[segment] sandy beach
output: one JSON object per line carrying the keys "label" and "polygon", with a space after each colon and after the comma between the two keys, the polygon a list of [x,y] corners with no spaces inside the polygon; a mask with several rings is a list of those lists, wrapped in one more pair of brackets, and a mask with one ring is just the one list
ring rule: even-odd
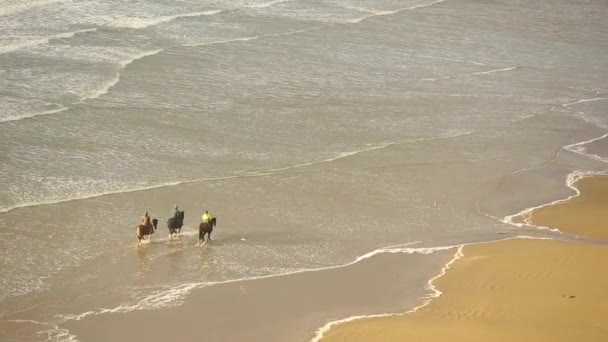
{"label": "sandy beach", "polygon": [[[608,296],[604,290],[608,285],[608,275],[596,267],[608,259],[608,246],[604,244],[595,245],[553,240],[516,239],[493,243],[465,246],[462,258],[455,262],[444,277],[438,279],[434,284],[442,292],[441,296],[414,313],[383,318],[373,318],[341,324],[327,332],[322,341],[398,341],[413,340],[436,341],[454,340],[481,341],[608,341],[608,324],[605,319],[608,315]],[[530,216],[532,224],[557,228],[565,232],[597,237],[607,237],[608,233],[601,224],[607,220],[602,214],[608,187],[608,177],[585,177],[575,184],[582,194],[567,201],[533,210]]]}
{"label": "sandy beach", "polygon": [[[608,171],[608,66],[608,7],[605,0],[533,2],[520,1],[374,0],[308,1],[281,0],[207,1],[141,0],[134,1],[0,0],[0,183],[0,341],[57,342],[315,341],[319,331],[339,334],[344,319],[418,312],[393,322],[428,316],[431,331],[473,327],[482,335],[489,329],[507,338],[540,326],[531,340],[552,329],[564,340],[608,338],[590,318],[605,297],[585,287],[606,285],[592,273],[605,259],[606,234],[602,232],[602,213],[608,186],[607,178],[580,181],[584,195],[564,203],[578,192],[573,186],[578,176]],[[368,326],[392,320],[357,321],[352,328],[374,341],[394,339],[393,328],[374,333]],[[160,223],[153,235],[139,247],[135,229],[145,212]],[[211,241],[200,245],[198,228],[205,210],[218,219]],[[180,237],[169,237],[168,222],[176,205],[185,215]],[[569,241],[506,241],[520,237]],[[455,303],[471,291],[480,296],[489,296]],[[528,219],[557,229],[537,229]],[[468,279],[480,279],[475,288]]]}
{"label": "sandy beach", "polygon": [[580,192],[580,195],[573,198],[567,201],[533,210],[527,219],[536,225],[548,227],[556,227],[563,232],[572,233],[587,237],[602,239],[608,239],[608,217],[605,213],[608,202],[608,176],[598,176],[594,177],[585,177],[577,181],[574,185]]}
{"label": "sandy beach", "polygon": [[509,240],[496,243],[470,246],[465,248],[463,258],[456,263],[446,276],[437,280],[436,285],[443,295],[433,301],[426,307],[411,315],[371,319],[346,323],[330,330],[324,341],[404,341],[408,340],[431,341],[462,340],[471,341],[608,341],[608,325],[605,319],[608,315],[608,295],[605,290],[608,285],[608,275],[594,267],[608,258],[608,246],[592,246],[548,240]]}

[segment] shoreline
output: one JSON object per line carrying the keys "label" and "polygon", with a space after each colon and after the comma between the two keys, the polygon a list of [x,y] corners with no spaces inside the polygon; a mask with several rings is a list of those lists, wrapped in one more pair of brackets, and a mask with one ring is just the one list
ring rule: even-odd
{"label": "shoreline", "polygon": [[[192,290],[181,305],[155,310],[138,310],[129,312],[97,314],[91,313],[81,318],[59,323],[59,327],[85,341],[112,341],[136,338],[151,341],[164,341],[175,331],[180,331],[180,340],[190,340],[198,336],[210,339],[264,341],[310,340],[316,326],[331,317],[339,317],[354,311],[377,313],[389,311],[398,312],[405,307],[412,307],[419,304],[419,298],[427,296],[429,291],[425,283],[432,273],[429,264],[444,264],[452,255],[445,250],[435,250],[432,254],[426,249],[416,252],[406,248],[402,252],[392,251],[374,255],[346,267],[242,281],[236,281]],[[134,327],[151,322],[171,322],[171,329],[167,329],[162,325],[153,325],[139,332]],[[192,327],[203,322],[206,328],[204,333]],[[99,329],[110,332],[101,336],[95,334]],[[366,293],[379,286],[383,290]],[[229,329],[236,324],[240,329]],[[101,304],[106,300],[99,298]]]}
{"label": "shoreline", "polygon": [[[440,284],[438,290],[439,295],[430,299],[425,303],[413,309],[403,313],[366,316],[352,316],[341,320],[330,322],[317,330],[317,335],[310,342],[329,341],[340,341],[349,340],[358,336],[364,336],[368,337],[359,339],[364,341],[373,340],[385,329],[395,329],[400,330],[406,322],[416,319],[421,314],[419,309],[426,309],[430,306],[439,306],[435,302],[444,297],[452,298],[450,294],[443,294],[450,289],[442,289]],[[515,214],[504,217],[501,221],[518,228],[531,227],[541,230],[548,230],[562,234],[576,234],[572,229],[559,229],[562,227],[544,226],[535,222],[534,213],[540,210],[552,209],[559,205],[565,206],[574,201],[585,196],[582,190],[577,187],[577,183],[586,179],[597,180],[608,179],[606,172],[581,171],[574,171],[567,176],[566,185],[575,192],[570,196],[537,206],[524,209]],[[596,245],[574,242],[565,235],[563,240],[556,238],[546,238],[517,236],[517,237],[482,243],[464,244],[459,247],[459,253],[455,254],[454,259],[447,263],[440,274],[429,280],[429,285],[435,287],[434,281],[446,276],[450,277],[448,270],[461,264],[469,262],[467,251],[471,249],[475,250],[475,246],[483,246],[490,250],[489,255],[493,249],[498,249],[507,242],[527,239],[536,243],[549,240],[551,243],[564,244],[564,246],[573,246],[583,248],[605,248],[606,246],[599,241],[600,245]],[[387,321],[400,320],[398,325],[389,326]],[[486,257],[473,254],[472,259]],[[608,326],[605,326],[605,333],[608,337]],[[387,339],[390,340],[402,340],[403,336],[398,339]],[[580,235],[584,237],[590,237],[587,235]]]}

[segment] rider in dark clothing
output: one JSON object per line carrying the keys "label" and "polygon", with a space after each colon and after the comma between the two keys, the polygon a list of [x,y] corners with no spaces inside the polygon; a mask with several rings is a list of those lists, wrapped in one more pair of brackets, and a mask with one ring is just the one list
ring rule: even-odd
{"label": "rider in dark clothing", "polygon": [[177,217],[179,213],[178,205],[175,205],[173,209],[172,209],[170,214],[170,218],[177,218]]}

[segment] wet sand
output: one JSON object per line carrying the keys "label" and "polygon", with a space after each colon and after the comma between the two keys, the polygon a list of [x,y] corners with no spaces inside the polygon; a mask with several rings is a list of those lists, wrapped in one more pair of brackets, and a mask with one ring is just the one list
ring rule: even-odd
{"label": "wet sand", "polygon": [[[477,341],[608,341],[608,294],[605,290],[608,286],[608,273],[601,271],[608,258],[608,244],[586,244],[562,241],[525,239],[466,246],[463,257],[454,264],[444,277],[438,279],[434,284],[443,294],[428,305],[412,314],[352,321],[337,326],[325,334],[323,341],[398,341],[413,340],[436,341],[456,340]],[[605,207],[608,190],[608,177],[586,177],[575,184],[582,194],[568,201],[534,210],[530,216],[531,223],[591,237],[607,238]]]}
{"label": "wet sand", "polygon": [[429,262],[439,267],[452,257],[454,250],[446,250],[427,255],[419,254],[380,254],[346,267],[245,281],[220,284],[193,290],[181,306],[156,310],[135,311],[126,313],[90,315],[78,321],[71,321],[60,325],[82,341],[200,341],[304,341],[312,338],[316,329],[326,322],[348,316],[353,313],[365,314],[370,313],[399,312],[417,306],[421,298],[429,294],[426,284],[433,275],[433,268],[428,268]]}
{"label": "wet sand", "polygon": [[608,239],[608,215],[605,214],[608,207],[608,176],[597,176],[595,177],[585,177],[576,182],[574,185],[580,191],[580,195],[573,198],[567,201],[544,207],[534,210],[527,219],[536,225],[557,228],[563,232],[572,233],[588,237],[602,239]]}
{"label": "wet sand", "polygon": [[443,295],[433,301],[426,307],[410,315],[368,319],[343,324],[329,331],[323,341],[446,341],[450,340],[461,341],[608,341],[608,305],[608,294],[605,290],[608,286],[608,275],[596,267],[608,259],[608,245],[585,245],[566,242],[542,240],[509,240],[496,243],[469,246],[464,249],[464,258],[456,263],[446,276],[436,281],[436,285]]}

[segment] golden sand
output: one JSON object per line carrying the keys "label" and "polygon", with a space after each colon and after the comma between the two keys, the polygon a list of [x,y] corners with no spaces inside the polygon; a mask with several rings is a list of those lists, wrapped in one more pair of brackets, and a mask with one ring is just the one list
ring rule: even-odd
{"label": "golden sand", "polygon": [[464,257],[455,263],[445,276],[436,280],[436,287],[445,293],[414,314],[362,320],[344,324],[330,330],[323,341],[490,341],[532,341],[536,342],[573,341],[608,341],[608,273],[605,268],[608,263],[608,245],[589,245],[543,240],[509,240],[495,243],[469,246],[464,249]]}
{"label": "golden sand", "polygon": [[564,232],[576,234],[593,238],[608,239],[608,176],[596,176],[592,177],[586,177],[576,182],[575,186],[582,194],[568,201],[534,210],[530,216],[532,223],[543,226],[557,228]]}

